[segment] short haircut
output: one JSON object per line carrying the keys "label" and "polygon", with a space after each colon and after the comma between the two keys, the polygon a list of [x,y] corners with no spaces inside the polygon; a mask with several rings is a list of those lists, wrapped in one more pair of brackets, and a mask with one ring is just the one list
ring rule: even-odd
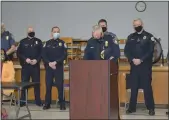
{"label": "short haircut", "polygon": [[104,19],[100,19],[98,23],[98,24],[102,22],[105,22],[107,26],[107,21]]}
{"label": "short haircut", "polygon": [[138,19],[134,19],[133,22],[138,21],[140,21],[143,26],[143,22],[141,18],[136,18]]}
{"label": "short haircut", "polygon": [[53,28],[52,26],[51,32],[53,32],[53,29],[58,28],[60,32],[60,28],[58,26],[54,26]]}

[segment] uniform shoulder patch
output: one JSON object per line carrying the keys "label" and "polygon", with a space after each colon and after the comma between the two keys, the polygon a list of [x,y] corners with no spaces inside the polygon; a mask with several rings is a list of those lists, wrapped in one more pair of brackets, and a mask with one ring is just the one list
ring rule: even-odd
{"label": "uniform shoulder patch", "polygon": [[115,44],[119,44],[118,41],[118,39],[116,35],[113,39],[113,41]]}
{"label": "uniform shoulder patch", "polygon": [[14,41],[14,35],[12,34],[10,34],[11,37]]}
{"label": "uniform shoulder patch", "polygon": [[64,42],[64,47],[67,48],[67,44],[65,43]]}
{"label": "uniform shoulder patch", "polygon": [[43,46],[44,47],[46,47],[46,41]]}
{"label": "uniform shoulder patch", "polygon": [[150,40],[155,41],[155,38],[153,37],[150,38],[152,39]]}

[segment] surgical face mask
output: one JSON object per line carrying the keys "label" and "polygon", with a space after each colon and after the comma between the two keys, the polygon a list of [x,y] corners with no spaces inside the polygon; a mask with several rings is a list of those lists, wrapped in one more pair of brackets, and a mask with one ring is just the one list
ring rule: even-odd
{"label": "surgical face mask", "polygon": [[53,33],[53,37],[54,39],[58,39],[60,37],[60,33]]}

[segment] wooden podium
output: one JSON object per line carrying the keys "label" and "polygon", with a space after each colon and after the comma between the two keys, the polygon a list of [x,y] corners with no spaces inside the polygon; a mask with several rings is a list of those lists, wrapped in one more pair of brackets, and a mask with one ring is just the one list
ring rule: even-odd
{"label": "wooden podium", "polygon": [[74,61],[70,61],[70,119],[119,119],[119,108],[118,87],[118,82],[117,78],[118,72],[118,68],[117,64],[114,63],[107,60],[72,60]]}

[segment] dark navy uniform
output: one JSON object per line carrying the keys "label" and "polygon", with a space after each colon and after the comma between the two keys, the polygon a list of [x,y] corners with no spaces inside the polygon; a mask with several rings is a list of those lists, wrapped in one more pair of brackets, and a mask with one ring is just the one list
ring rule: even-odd
{"label": "dark navy uniform", "polygon": [[120,49],[117,36],[115,36],[117,35],[111,32],[106,31],[105,33],[104,31],[104,35],[111,35],[112,37],[112,39],[115,44],[114,47],[116,48],[114,48],[116,55],[114,59],[116,59],[116,62],[120,57]]}
{"label": "dark navy uniform", "polygon": [[[87,60],[109,60],[112,56],[115,57],[111,60],[116,61],[117,59],[118,53],[116,51],[116,46],[115,48],[116,44],[112,41],[112,36],[108,35],[104,35],[104,37],[99,39],[100,40],[92,38],[88,40],[86,48],[85,47],[84,58],[82,59]],[[101,57],[101,52],[103,52],[104,50],[104,57]]]}
{"label": "dark navy uniform", "polygon": [[[50,40],[48,40],[44,45],[42,54],[43,60],[45,64],[46,74],[46,91],[45,104],[44,109],[48,109],[50,108],[51,100],[51,92],[53,84],[58,88],[59,98],[60,105],[60,109],[65,110],[63,109],[67,109],[65,107],[64,92],[63,88],[64,82],[64,60],[66,59],[67,55],[67,49],[66,44],[63,40],[57,39],[56,40],[52,39]],[[53,62],[55,61],[57,62],[56,67],[56,69],[52,69],[49,65],[49,62]],[[55,79],[54,81],[52,80]]]}
{"label": "dark navy uniform", "polygon": [[[43,44],[42,46],[42,41],[40,39],[33,37],[35,38],[27,38],[29,37],[22,39],[19,44],[17,51],[17,55],[19,59],[20,63],[22,67],[21,72],[21,76],[22,82],[28,82],[30,81],[30,77],[32,78],[32,82],[40,82],[40,67],[41,55]],[[40,93],[40,86],[36,86],[34,89],[34,91],[36,103],[39,107],[42,103],[41,104]],[[30,60],[36,59],[37,61],[38,62],[34,65],[28,64],[26,61],[27,58],[32,59]],[[21,96],[21,100],[25,100],[25,92],[23,91]],[[23,104],[24,106],[24,103],[21,103],[21,105]]]}
{"label": "dark navy uniform", "polygon": [[[6,51],[7,51],[12,47],[10,46],[15,45],[15,41],[12,35],[9,31],[4,31],[1,35],[1,48],[5,50]],[[9,55],[8,54],[9,59],[12,59],[13,58],[13,54]]]}
{"label": "dark navy uniform", "polygon": [[[131,95],[129,108],[129,112],[134,112],[136,111],[136,107],[138,90],[140,88],[144,90],[144,94],[145,102],[147,109],[154,111],[154,101],[151,83],[152,79],[152,63],[154,47],[154,39],[153,35],[145,31],[144,30],[141,34],[135,33],[129,35],[127,39],[127,42],[125,46],[124,52],[130,63],[131,68],[130,73],[130,79],[132,84],[131,87]],[[140,65],[136,66],[132,61],[135,57],[135,59],[139,59],[142,61]],[[149,113],[150,115],[150,111],[149,110]]]}

